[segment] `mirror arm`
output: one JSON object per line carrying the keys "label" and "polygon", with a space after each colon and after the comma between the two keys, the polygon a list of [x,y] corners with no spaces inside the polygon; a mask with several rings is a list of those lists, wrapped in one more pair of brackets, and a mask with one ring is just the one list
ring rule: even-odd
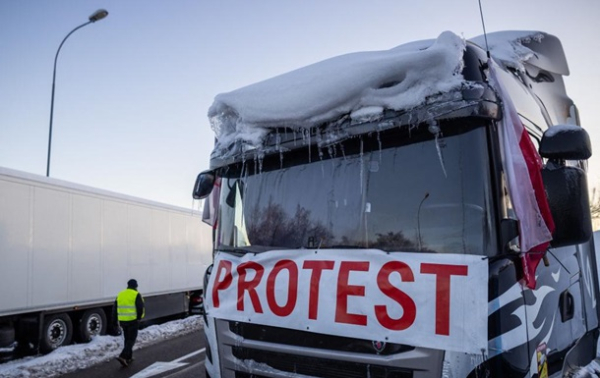
{"label": "mirror arm", "polygon": [[505,218],[501,220],[501,241],[503,250],[507,250],[506,249],[507,244],[515,238],[519,236],[518,221],[514,219],[510,218]]}

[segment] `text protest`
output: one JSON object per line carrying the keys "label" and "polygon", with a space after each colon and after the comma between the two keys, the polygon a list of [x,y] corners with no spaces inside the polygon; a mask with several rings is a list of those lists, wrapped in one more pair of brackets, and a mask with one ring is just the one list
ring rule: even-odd
{"label": "text protest", "polygon": [[377,250],[322,250],[296,250],[292,251],[275,251],[238,257],[224,253],[217,253],[207,291],[206,306],[209,316],[235,321],[248,322],[340,336],[360,338],[374,341],[399,343],[431,348],[477,353],[487,349],[487,286],[488,272],[487,261],[478,256],[420,253],[387,253]]}

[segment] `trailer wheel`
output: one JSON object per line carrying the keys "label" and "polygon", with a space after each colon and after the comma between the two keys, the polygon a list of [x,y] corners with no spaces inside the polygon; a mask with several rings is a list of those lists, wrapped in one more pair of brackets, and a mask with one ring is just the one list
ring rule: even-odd
{"label": "trailer wheel", "polygon": [[73,329],[72,322],[70,318],[67,314],[61,313],[48,316],[44,322],[40,344],[40,351],[43,353],[49,353],[61,346],[70,344],[72,339]]}
{"label": "trailer wheel", "polygon": [[95,336],[102,335],[106,333],[107,326],[106,317],[104,310],[100,308],[86,310],[82,315],[79,324],[79,329],[78,335],[80,340],[84,342],[88,342]]}
{"label": "trailer wheel", "polygon": [[15,339],[15,331],[13,327],[9,326],[2,326],[4,327],[0,327],[0,348],[8,347],[9,346],[14,343]]}

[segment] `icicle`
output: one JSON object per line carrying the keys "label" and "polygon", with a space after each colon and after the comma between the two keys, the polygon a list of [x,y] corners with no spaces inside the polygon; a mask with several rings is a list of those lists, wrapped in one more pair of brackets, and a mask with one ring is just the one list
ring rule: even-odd
{"label": "icicle", "polygon": [[247,174],[246,169],[247,171],[246,161],[244,158],[242,161],[242,164],[240,172],[240,178],[243,178],[245,174],[246,176]]}
{"label": "icicle", "polygon": [[259,154],[257,158],[258,160],[258,173],[261,174],[262,172],[263,166],[264,154],[262,153],[260,154]]}
{"label": "icicle", "polygon": [[[407,122],[409,134],[409,139],[411,136],[411,132],[414,126],[412,123],[412,119],[413,115],[412,111],[408,113],[408,120]],[[400,124],[399,122],[398,127],[401,128],[402,126],[401,122]]]}
{"label": "icicle", "polygon": [[246,151],[242,152],[242,167],[244,167],[246,165],[247,161],[247,156],[245,152]]}
{"label": "icicle", "polygon": [[319,141],[317,145],[319,157],[319,158],[322,162],[324,155],[323,157],[323,152],[321,146],[321,142]]}
{"label": "icicle", "polygon": [[363,140],[361,137],[360,142],[360,155],[359,153],[360,159],[360,188],[361,188],[360,192],[362,195],[363,191],[363,186],[364,168],[363,159],[364,155],[363,150]]}
{"label": "icicle", "polygon": [[337,151],[336,145],[332,145],[331,147],[330,145],[331,160],[330,158],[331,164],[332,172],[335,172],[336,163]]}
{"label": "icicle", "polygon": [[382,145],[381,136],[379,131],[377,131],[377,137],[379,149],[379,162],[383,161],[382,160]]}
{"label": "icicle", "polygon": [[312,159],[311,152],[312,154],[311,147],[311,136],[310,129],[307,129],[308,139],[308,145],[309,159],[309,163],[312,163]]}
{"label": "icicle", "polygon": [[[283,153],[281,145],[281,136],[280,136],[278,131],[276,131],[276,142],[275,140],[276,149],[279,153],[280,161],[280,169],[284,168],[283,167]],[[287,134],[287,129],[286,132]]]}
{"label": "icicle", "polygon": [[342,155],[343,159],[346,160],[345,150],[343,144],[340,144],[340,148]]}
{"label": "icicle", "polygon": [[311,140],[310,129],[303,129],[302,133],[303,139],[303,143],[308,146],[308,162],[310,163],[312,162],[311,151]]}
{"label": "icicle", "polygon": [[439,142],[440,129],[438,125],[433,120],[428,127],[428,131],[435,135],[435,143],[439,161],[445,177],[447,178],[447,174]]}
{"label": "icicle", "polygon": [[278,150],[282,149],[281,148],[281,136],[279,134],[279,129],[275,129],[275,148]]}

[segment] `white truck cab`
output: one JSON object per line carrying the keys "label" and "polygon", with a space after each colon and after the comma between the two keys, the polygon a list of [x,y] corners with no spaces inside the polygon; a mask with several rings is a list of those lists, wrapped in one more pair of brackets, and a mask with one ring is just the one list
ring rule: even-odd
{"label": "white truck cab", "polygon": [[214,228],[214,261],[205,278],[205,332],[208,340],[206,366],[207,377],[239,378],[276,377],[371,377],[394,378],[460,377],[561,377],[594,360],[598,335],[598,277],[593,244],[585,168],[592,151],[588,135],[579,124],[576,108],[564,90],[563,77],[569,71],[559,39],[546,33],[514,31],[488,34],[489,54],[481,37],[466,41],[447,31],[434,40],[415,42],[386,51],[357,53],[336,57],[217,97],[208,114],[217,137],[209,171],[200,174],[194,188],[194,198],[206,198],[206,219]]}

